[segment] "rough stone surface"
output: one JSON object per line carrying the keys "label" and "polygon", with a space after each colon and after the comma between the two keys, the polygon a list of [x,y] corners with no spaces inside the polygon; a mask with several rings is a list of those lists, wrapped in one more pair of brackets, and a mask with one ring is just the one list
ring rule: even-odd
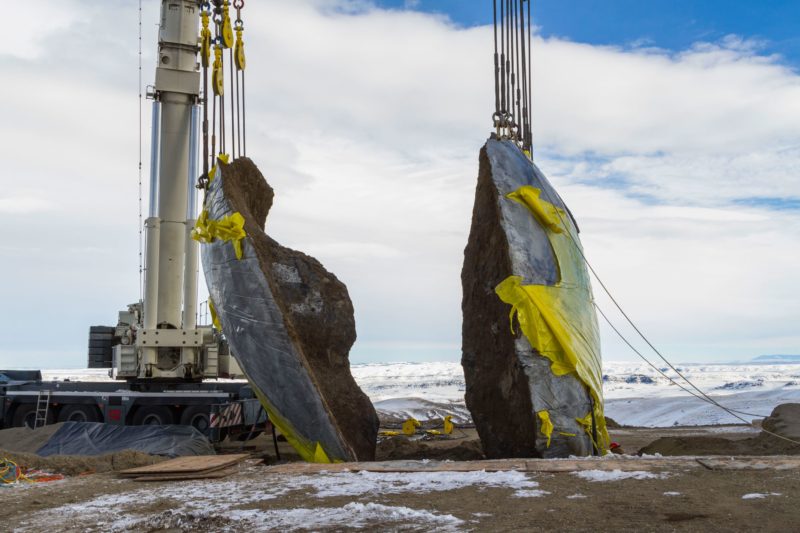
{"label": "rough stone surface", "polygon": [[[463,300],[462,357],[466,386],[465,398],[480,437],[485,455],[490,458],[525,457],[561,457],[592,454],[591,442],[575,420],[590,411],[591,405],[587,390],[575,375],[554,376],[550,369],[550,361],[536,351],[521,332],[515,319],[515,334],[510,333],[509,308],[495,293],[496,286],[511,275],[521,276],[525,284],[554,285],[559,279],[559,269],[547,234],[524,207],[504,197],[526,184],[543,190],[543,197],[566,211],[566,207],[548,181],[512,143],[489,140],[480,153],[480,163],[471,228],[462,271]],[[547,409],[556,428],[550,444],[541,432],[536,413]],[[561,435],[569,432],[573,437]]]}
{"label": "rough stone surface", "polygon": [[777,405],[768,418],[765,419],[762,424],[763,429],[794,440],[800,440],[800,404],[794,403]]}
{"label": "rough stone surface", "polygon": [[[267,285],[247,297],[266,299],[279,313],[265,321],[269,325],[279,322],[281,333],[287,337],[285,347],[254,345],[249,349],[251,359],[262,358],[288,357],[287,351],[300,361],[290,370],[282,364],[258,368],[262,376],[271,379],[285,390],[285,394],[265,391],[278,401],[291,395],[304,395],[297,400],[310,406],[296,409],[296,418],[286,412],[297,404],[287,401],[284,413],[299,429],[314,432],[321,423],[307,414],[321,408],[329,413],[332,430],[343,443],[343,458],[362,461],[374,459],[378,425],[378,418],[370,401],[357,385],[350,371],[348,353],[356,338],[353,307],[346,286],[312,257],[281,245],[264,233],[266,220],[275,194],[251,159],[242,158],[222,167],[222,188],[230,209],[244,215],[247,236],[245,246],[252,245],[252,249],[244,252],[248,258],[253,252]],[[253,382],[253,365],[245,364],[243,368]],[[285,371],[284,380],[264,374]],[[237,334],[224,328],[229,338]],[[227,305],[223,302],[216,302],[218,309]],[[319,399],[306,397],[317,393]]]}
{"label": "rough stone surface", "polygon": [[466,383],[465,399],[479,434],[486,456],[490,458],[535,456],[535,438],[537,430],[526,377],[514,350],[515,339],[512,335],[487,334],[487,329],[493,333],[509,331],[508,306],[501,301],[494,292],[495,287],[513,273],[505,234],[499,222],[500,218],[496,187],[492,179],[491,168],[485,148],[480,152],[480,167],[469,240],[466,248],[462,276],[463,293],[462,360]]}

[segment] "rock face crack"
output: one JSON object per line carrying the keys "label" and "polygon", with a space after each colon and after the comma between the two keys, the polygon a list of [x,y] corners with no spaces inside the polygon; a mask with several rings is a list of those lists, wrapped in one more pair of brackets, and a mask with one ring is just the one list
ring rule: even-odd
{"label": "rock face crack", "polygon": [[202,246],[202,259],[209,291],[232,352],[273,420],[305,459],[317,461],[334,460],[374,460],[378,419],[371,402],[355,382],[350,371],[348,354],[356,338],[353,308],[346,286],[312,257],[279,244],[264,232],[265,224],[275,194],[251,159],[241,158],[228,165],[220,164],[209,189],[205,204],[210,220],[218,220],[237,212],[244,216],[243,258],[236,259],[232,243],[219,240]]}

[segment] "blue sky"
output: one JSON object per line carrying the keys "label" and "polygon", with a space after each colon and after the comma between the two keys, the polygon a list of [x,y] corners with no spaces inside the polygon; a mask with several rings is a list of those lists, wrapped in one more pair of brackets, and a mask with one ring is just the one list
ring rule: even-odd
{"label": "blue sky", "polygon": [[[800,179],[800,78],[795,67],[800,57],[793,35],[800,3],[708,0],[537,1],[533,6],[541,35],[534,42],[534,151],[537,164],[552,181],[580,224],[585,252],[625,308],[671,360],[685,362],[745,360],[762,354],[800,353]],[[365,0],[265,0],[247,3],[248,89],[248,151],[277,193],[267,230],[278,242],[316,257],[347,284],[355,308],[358,338],[351,361],[459,360],[461,337],[461,266],[471,220],[478,153],[490,130],[492,106],[491,1],[419,1],[415,13],[404,10],[407,0],[380,0],[386,9],[364,8]],[[10,82],[0,85],[0,145],[8,152],[0,182],[0,225],[11,229],[0,243],[0,366],[78,367],[84,364],[88,326],[114,323],[118,311],[139,298],[138,243],[138,193],[137,4],[128,0],[38,0],[25,7],[37,31],[20,24],[6,27],[7,46],[0,50],[0,69]],[[144,0],[144,84],[153,83],[158,0]],[[606,360],[633,357],[606,328],[602,333]],[[149,108],[144,107],[144,169],[148,168]],[[596,287],[597,302],[607,311],[612,307]],[[453,23],[427,13],[446,13]]]}
{"label": "blue sky", "polygon": [[[534,0],[533,7],[534,22],[544,37],[557,37],[585,43],[601,45],[650,45],[674,51],[684,50],[697,42],[715,42],[731,34],[764,41],[764,52],[781,54],[787,62],[796,65],[800,63],[800,37],[797,30],[797,22],[800,17],[800,2],[789,0]],[[471,26],[492,23],[491,0],[379,0],[378,5],[399,9],[413,5],[415,10],[445,14],[458,25]]]}

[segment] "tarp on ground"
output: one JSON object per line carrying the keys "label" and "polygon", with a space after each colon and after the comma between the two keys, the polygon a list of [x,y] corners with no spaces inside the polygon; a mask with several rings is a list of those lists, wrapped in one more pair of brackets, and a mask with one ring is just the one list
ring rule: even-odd
{"label": "tarp on ground", "polygon": [[101,455],[129,450],[139,451],[153,455],[170,457],[204,455],[215,455],[214,448],[205,436],[194,427],[173,425],[161,426],[154,425],[134,426],[120,426],[108,424],[87,422],[67,422],[35,453],[40,456],[66,455],[87,456]]}

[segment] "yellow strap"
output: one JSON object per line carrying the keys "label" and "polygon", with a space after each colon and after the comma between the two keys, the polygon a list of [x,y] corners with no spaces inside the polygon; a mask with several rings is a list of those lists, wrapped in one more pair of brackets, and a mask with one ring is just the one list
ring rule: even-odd
{"label": "yellow strap", "polygon": [[217,164],[214,165],[209,172],[209,183],[212,182],[216,175],[218,165],[220,162],[227,165],[231,157],[227,154],[222,153],[217,156]]}
{"label": "yellow strap", "polygon": [[443,428],[445,434],[449,435],[453,432],[454,426],[452,422],[452,417],[451,415],[447,415],[444,419]]}
{"label": "yellow strap", "polygon": [[209,295],[208,304],[209,310],[212,320],[213,325],[218,331],[222,331],[222,327],[217,314],[215,305],[214,305],[213,301]]}
{"label": "yellow strap", "polygon": [[330,463],[332,462],[327,455],[319,442],[317,442],[316,445],[313,462],[316,463]]}
{"label": "yellow strap", "polygon": [[551,443],[551,437],[553,432],[554,426],[550,418],[548,410],[542,410],[537,412],[537,414],[541,422],[540,432],[547,437],[547,448],[549,448]]}
{"label": "yellow strap", "polygon": [[541,199],[541,189],[535,188],[531,186],[523,186],[513,192],[508,194],[507,197],[527,207],[538,221],[544,226],[556,233],[562,233],[563,229],[561,219],[564,215],[559,216],[558,208],[552,204]]}
{"label": "yellow strap", "polygon": [[408,419],[403,423],[402,427],[402,431],[404,435],[411,436],[416,433],[416,429],[422,425],[419,421],[412,417]]}
{"label": "yellow strap", "polygon": [[219,220],[213,220],[209,219],[208,210],[204,209],[201,213],[192,232],[192,238],[202,243],[208,244],[213,242],[217,239],[225,241],[231,241],[233,245],[237,259],[241,259],[243,255],[242,242],[246,236],[244,228],[244,218],[238,211]]}

